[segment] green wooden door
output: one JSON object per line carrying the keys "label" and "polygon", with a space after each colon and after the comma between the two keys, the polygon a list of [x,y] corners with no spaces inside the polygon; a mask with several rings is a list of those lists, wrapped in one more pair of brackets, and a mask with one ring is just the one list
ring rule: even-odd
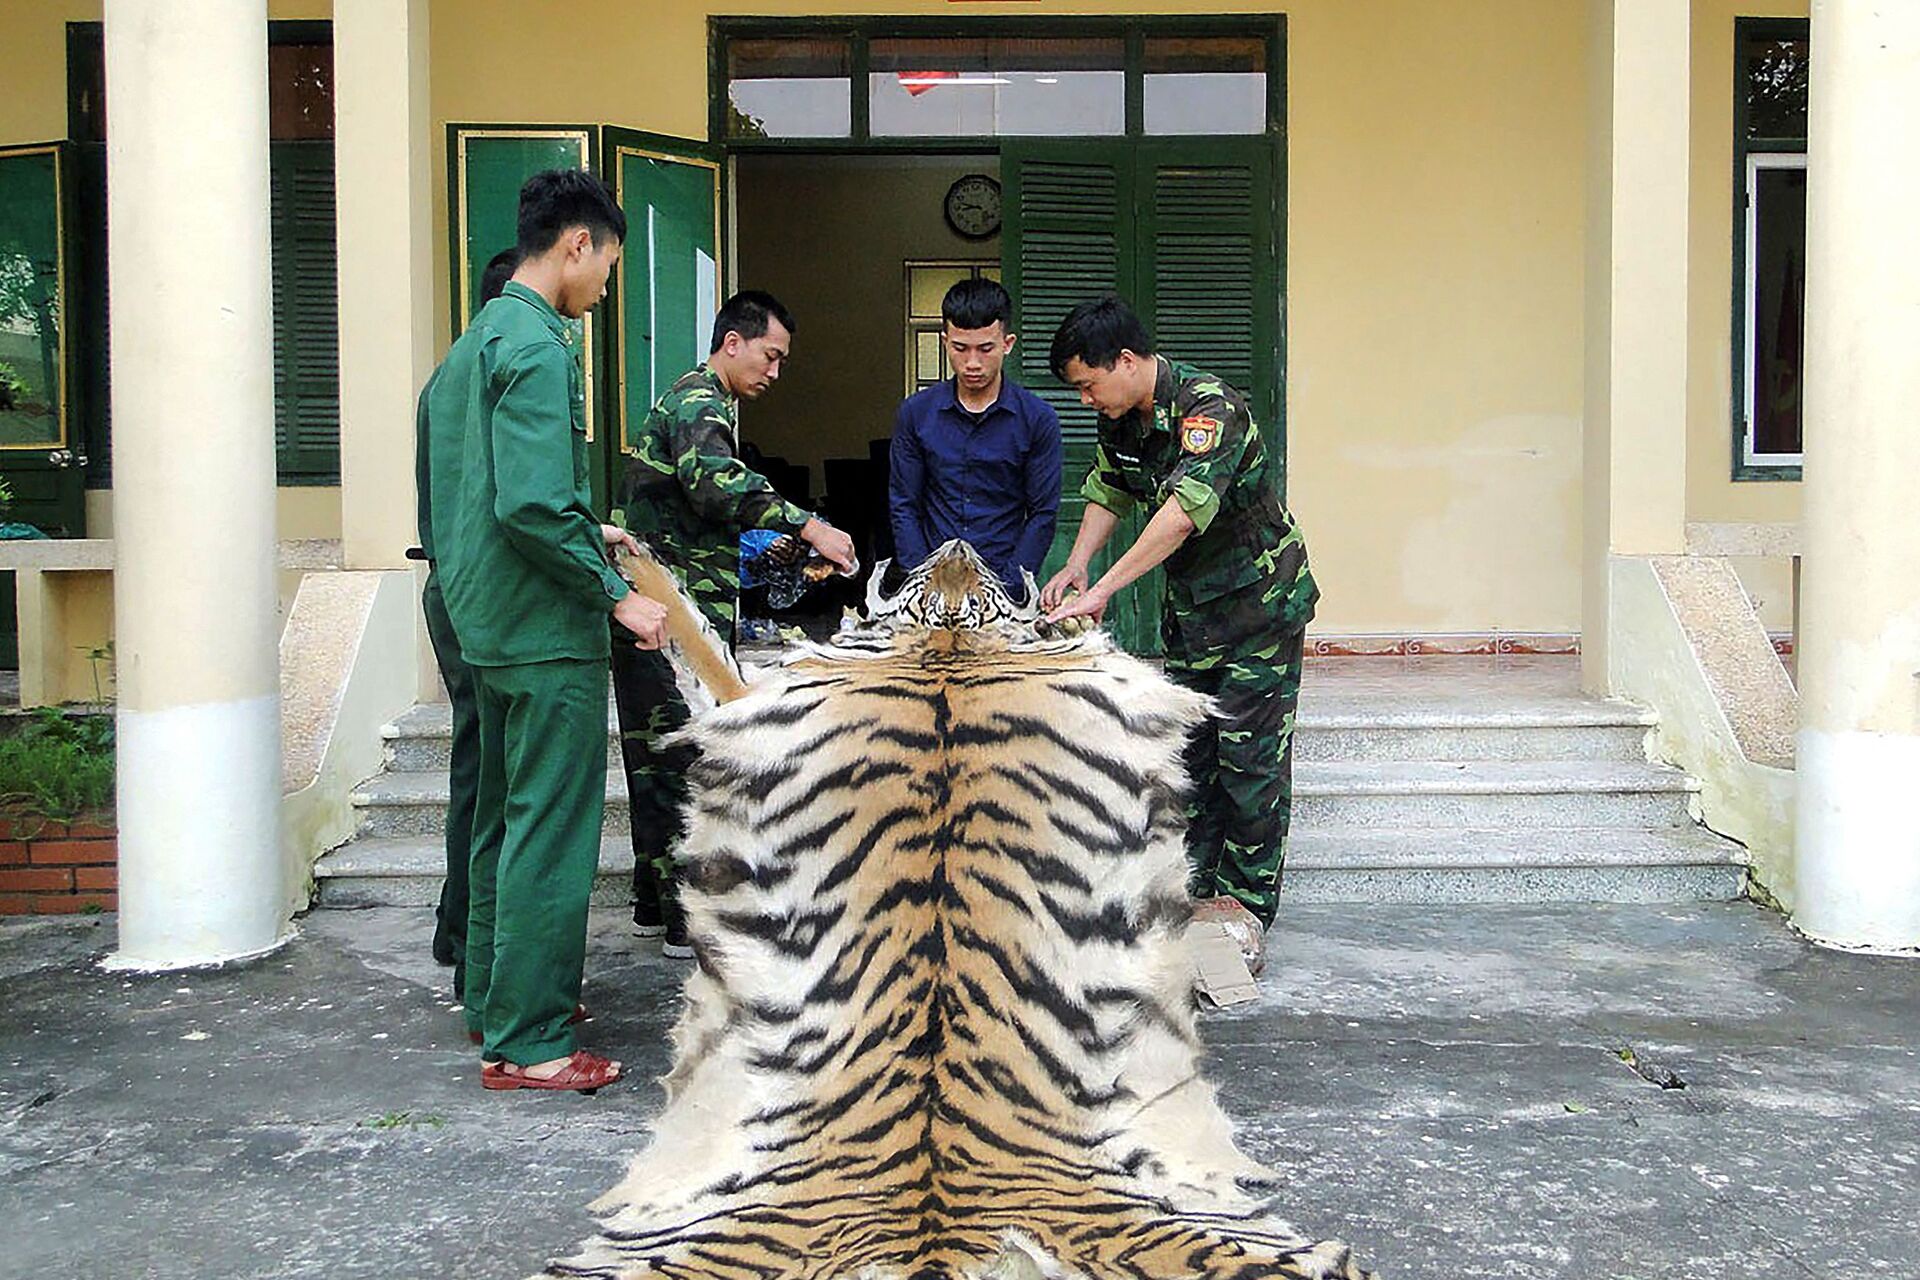
{"label": "green wooden door", "polygon": [[[1080,489],[1092,464],[1098,429],[1096,412],[1083,406],[1076,392],[1054,377],[1048,365],[1051,337],[1071,307],[1105,290],[1131,293],[1136,276],[1137,247],[1133,210],[1134,147],[1117,141],[1009,143],[1003,148],[1003,279],[1016,305],[1018,380],[1057,409],[1063,434],[1063,491],[1055,540],[1042,571],[1042,582],[1064,564],[1085,508]],[[1158,652],[1161,576],[1157,571],[1118,597],[1108,608],[1107,623],[1118,642],[1135,653]],[[1138,512],[1124,517],[1112,540],[1093,562],[1094,579],[1131,545],[1145,522]]]}
{"label": "green wooden door", "polygon": [[685,140],[612,127],[604,129],[602,168],[628,220],[628,236],[603,310],[608,318],[608,367],[611,371],[611,462],[617,467],[653,403],[680,375],[706,359],[723,283],[721,256],[722,169],[718,150]]}
{"label": "green wooden door", "polygon": [[[1070,307],[1104,290],[1116,289],[1134,303],[1163,353],[1201,366],[1244,391],[1273,448],[1283,448],[1277,191],[1272,141],[1262,138],[1136,142],[1121,140],[1016,142],[1003,146],[1003,273],[1016,304],[1020,380],[1057,407],[1066,447],[1060,525],[1045,573],[1063,564],[1085,506],[1078,492],[1092,462],[1097,416],[1047,369],[1049,342]],[[1108,625],[1118,642],[1133,653],[1158,654],[1165,576],[1156,570],[1125,591],[1109,606]],[[1095,578],[1132,544],[1152,512],[1138,511],[1125,517],[1091,571]]]}
{"label": "green wooden door", "polygon": [[[80,537],[84,531],[84,493],[71,319],[74,290],[66,211],[71,183],[69,158],[64,143],[0,148],[0,473],[13,497],[1,520],[32,526],[53,537]],[[14,577],[9,572],[0,581],[0,667],[18,665]]]}
{"label": "green wooden door", "polygon": [[[596,170],[600,130],[594,126],[454,124],[448,126],[451,263],[452,332],[457,336],[471,319],[485,265],[495,254],[516,244],[519,190],[529,176],[547,169],[573,167]],[[583,375],[588,439],[597,457],[593,468],[595,509],[606,510],[612,449],[602,403],[604,307],[580,322],[571,322],[572,344]]]}

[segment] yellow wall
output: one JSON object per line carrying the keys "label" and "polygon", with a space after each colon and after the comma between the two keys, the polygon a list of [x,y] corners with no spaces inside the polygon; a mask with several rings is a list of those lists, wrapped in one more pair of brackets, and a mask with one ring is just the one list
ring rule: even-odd
{"label": "yellow wall", "polygon": [[735,191],[739,244],[738,281],[741,288],[767,288],[793,309],[800,328],[793,362],[776,387],[761,401],[742,407],[742,433],[764,451],[810,466],[815,494],[823,491],[823,458],[867,458],[870,439],[890,437],[904,386],[904,261],[910,259],[999,259],[999,240],[969,241],[954,234],[943,221],[942,200],[951,182],[965,173],[998,174],[996,157],[939,158],[821,157],[743,157],[737,165]]}
{"label": "yellow wall", "polygon": [[[1581,366],[1584,8],[1578,0],[1303,0],[1288,6],[1291,166],[1288,214],[1291,336],[1288,365],[1292,495],[1327,588],[1319,630],[1577,630]],[[611,122],[682,136],[705,136],[707,95],[706,22],[714,4],[668,0],[644,8],[611,4],[589,40],[553,46],[553,65],[530,64],[519,0],[441,0],[433,16],[436,121]],[[756,14],[873,13],[884,6],[815,0],[765,0]],[[1155,5],[1163,12],[1269,11],[1271,5],[1193,1]],[[896,0],[886,12],[960,15],[947,0]],[[1034,14],[1035,5],[977,3],[963,15]],[[1114,12],[1113,3],[1047,3],[1047,14]]]}
{"label": "yellow wall", "polygon": [[[1300,0],[1289,5],[1288,392],[1292,494],[1327,589],[1321,631],[1525,629],[1572,632],[1578,628],[1586,5],[1576,0]],[[434,170],[444,174],[447,121],[608,122],[689,137],[705,136],[707,103],[706,22],[720,7],[702,0],[615,3],[576,15],[587,38],[529,42],[522,0],[436,0],[431,30]],[[1728,481],[1728,338],[1732,0],[1695,0],[1688,500],[1692,519],[1795,519],[1799,486]],[[97,1],[55,0],[12,22],[0,62],[0,140],[31,140],[64,134],[64,20],[97,16]],[[949,0],[758,0],[756,13],[791,16],[881,11],[975,17],[1040,11],[1033,3],[949,4]],[[446,338],[445,185],[436,181],[437,329]],[[1267,11],[1270,3],[1164,0],[1161,12]],[[875,373],[876,404],[898,394],[897,352],[890,342]],[[810,316],[797,364],[822,358],[830,321]],[[1106,0],[1047,0],[1047,14],[1134,11]],[[326,16],[325,0],[276,1],[275,17]],[[1738,0],[1741,13],[1804,13],[1804,3]]]}
{"label": "yellow wall", "polygon": [[[1689,286],[1688,512],[1693,521],[1798,522],[1801,514],[1800,482],[1732,480],[1732,262],[1734,17],[1807,17],[1806,0],[1693,0]],[[1740,560],[1734,566],[1770,630],[1785,630],[1791,626],[1791,571],[1785,560]]]}

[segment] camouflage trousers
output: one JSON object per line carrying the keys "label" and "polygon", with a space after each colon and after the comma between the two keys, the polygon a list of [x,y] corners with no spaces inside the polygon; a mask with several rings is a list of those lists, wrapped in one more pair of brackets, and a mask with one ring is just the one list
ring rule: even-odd
{"label": "camouflage trousers", "polygon": [[665,923],[676,908],[674,851],[684,832],[684,809],[688,793],[687,770],[696,756],[692,747],[663,748],[660,740],[686,723],[691,713],[676,684],[670,661],[663,652],[638,650],[623,629],[615,629],[611,657],[612,680],[630,808],[630,828],[634,860],[634,919],[641,924]]}
{"label": "camouflage trousers", "polygon": [[1276,913],[1291,816],[1293,739],[1302,668],[1304,628],[1226,644],[1211,640],[1193,618],[1181,619],[1169,609],[1164,626],[1167,634],[1166,673],[1174,682],[1217,699],[1221,716],[1198,727],[1189,743],[1185,762],[1193,788],[1188,811],[1189,890],[1196,899],[1229,894],[1269,926]]}

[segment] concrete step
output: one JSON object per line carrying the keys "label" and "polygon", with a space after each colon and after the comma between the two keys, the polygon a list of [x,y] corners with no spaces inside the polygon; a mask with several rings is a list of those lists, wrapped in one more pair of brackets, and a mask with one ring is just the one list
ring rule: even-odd
{"label": "concrete step", "polygon": [[[436,836],[362,837],[321,857],[315,867],[317,908],[352,908],[374,906],[421,906],[437,904],[445,869],[443,837]],[[596,905],[623,906],[631,903],[632,850],[628,837],[621,835],[602,839],[592,899]]]}
{"label": "concrete step", "polygon": [[[1668,902],[1735,899],[1746,882],[1743,849],[1697,826],[1644,829],[1589,828],[1531,831],[1413,828],[1305,828],[1294,832],[1281,896],[1289,902],[1427,902],[1431,903]],[[437,901],[444,869],[443,845],[439,836],[362,838],[323,857],[316,866],[317,906],[328,908],[431,905]],[[627,904],[632,867],[631,844],[625,836],[609,836],[602,841],[593,899],[599,905]]]}
{"label": "concrete step", "polygon": [[1652,828],[1568,828],[1545,830],[1487,830],[1444,828],[1304,828],[1291,838],[1282,891],[1283,900],[1294,902],[1511,903],[1586,902],[1677,902],[1736,899],[1745,892],[1746,857],[1744,848],[1699,826]]}
{"label": "concrete step", "polygon": [[[1464,702],[1437,705],[1427,699],[1337,696],[1304,699],[1296,733],[1296,759],[1328,762],[1522,760],[1643,761],[1651,715],[1629,704],[1574,696],[1503,699],[1487,704]],[[451,737],[450,709],[443,703],[417,706],[383,729],[389,771],[426,772],[448,769]],[[610,710],[608,768],[620,765],[617,723]]]}
{"label": "concrete step", "polygon": [[1506,761],[1346,762],[1304,761],[1295,767],[1293,820],[1300,827],[1415,827],[1489,829],[1530,829],[1605,827],[1644,828],[1680,825],[1689,821],[1689,802],[1699,785],[1682,772],[1662,766],[1628,762]]}
{"label": "concrete step", "polygon": [[[362,812],[357,838],[393,838],[441,835],[444,831],[450,788],[449,776],[445,771],[383,773],[362,783],[351,795],[351,803]],[[623,772],[610,768],[605,776],[606,806],[602,825],[603,835],[625,835],[629,830],[625,780]]]}
{"label": "concrete step", "polygon": [[[1649,764],[1502,761],[1353,763],[1304,761],[1295,766],[1293,819],[1298,826],[1508,828],[1614,827],[1643,828],[1680,825],[1688,821],[1688,802],[1698,785],[1678,770]],[[445,772],[398,772],[379,775],[362,784],[351,797],[362,812],[361,835],[380,837],[431,836],[443,832],[450,780]],[[610,835],[629,831],[624,774],[608,770],[603,831]]]}

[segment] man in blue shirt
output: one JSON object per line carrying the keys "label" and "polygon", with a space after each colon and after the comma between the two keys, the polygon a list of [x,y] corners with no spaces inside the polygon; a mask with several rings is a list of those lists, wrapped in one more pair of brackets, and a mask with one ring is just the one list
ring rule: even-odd
{"label": "man in blue shirt", "polygon": [[982,278],[955,283],[943,300],[944,339],[956,377],[909,397],[901,404],[891,445],[890,513],[898,566],[912,569],[943,543],[956,537],[968,541],[1002,580],[1017,592],[1023,570],[1037,575],[1052,542],[1061,489],[1062,445],[1059,421],[1054,409],[1006,376],[1003,367],[1015,343],[1011,299],[999,282]]}

